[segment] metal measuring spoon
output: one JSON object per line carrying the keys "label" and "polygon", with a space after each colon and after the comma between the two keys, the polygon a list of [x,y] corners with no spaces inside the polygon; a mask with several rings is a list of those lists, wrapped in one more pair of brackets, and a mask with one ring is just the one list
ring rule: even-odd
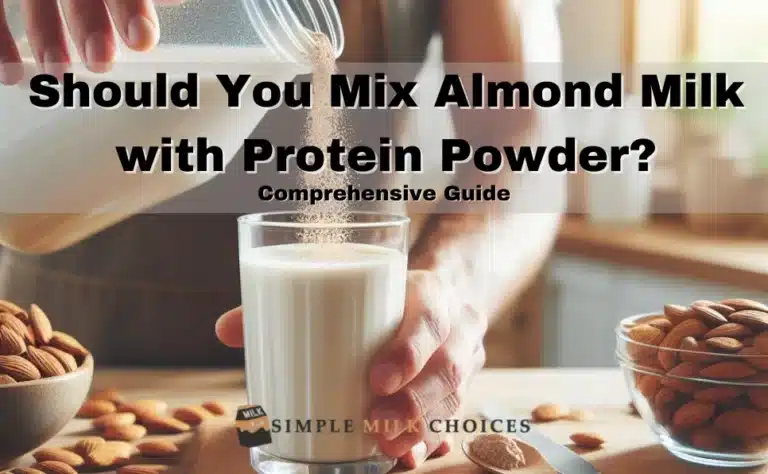
{"label": "metal measuring spoon", "polygon": [[539,451],[532,446],[515,438],[511,438],[517,443],[525,458],[525,466],[508,470],[495,467],[482,461],[472,454],[470,445],[472,440],[466,440],[462,442],[462,450],[469,460],[483,469],[494,474],[498,474],[547,473],[559,473],[549,465]]}

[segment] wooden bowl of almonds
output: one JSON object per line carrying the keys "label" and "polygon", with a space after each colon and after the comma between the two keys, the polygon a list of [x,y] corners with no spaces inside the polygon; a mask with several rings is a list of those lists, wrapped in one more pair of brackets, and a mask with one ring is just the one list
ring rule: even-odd
{"label": "wooden bowl of almonds", "polygon": [[34,304],[25,309],[11,302],[0,299],[0,470],[9,463],[42,445],[52,438],[73,419],[88,395],[92,381],[94,362],[88,350],[73,337],[65,333],[54,330],[48,317],[40,307]]}
{"label": "wooden bowl of almonds", "polygon": [[731,298],[718,301],[700,300],[685,304],[665,304],[657,314],[640,315],[622,321],[617,330],[617,357],[623,371],[635,405],[640,414],[658,436],[661,442],[671,453],[684,460],[714,467],[753,467],[768,464],[768,307],[765,303],[742,298]]}

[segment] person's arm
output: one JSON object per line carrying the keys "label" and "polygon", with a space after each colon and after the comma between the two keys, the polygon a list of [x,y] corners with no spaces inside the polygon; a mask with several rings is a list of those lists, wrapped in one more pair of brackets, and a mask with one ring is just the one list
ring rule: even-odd
{"label": "person's arm", "polygon": [[[433,270],[459,283],[459,290],[472,297],[470,304],[487,311],[489,315],[496,314],[507,301],[518,297],[535,276],[552,247],[561,218],[565,185],[565,177],[559,175],[503,172],[491,175],[478,172],[471,164],[466,164],[457,175],[455,185],[471,187],[477,184],[505,186],[512,191],[512,201],[503,203],[487,203],[468,212],[436,212],[426,224],[410,256],[412,269]],[[523,66],[520,27],[512,0],[447,0],[443,3],[442,32],[447,72],[465,73],[484,72],[489,80],[522,81]],[[492,145],[497,146],[525,144],[534,128],[536,113],[524,110],[470,110],[454,109],[453,114],[457,137],[464,139],[474,146]]]}

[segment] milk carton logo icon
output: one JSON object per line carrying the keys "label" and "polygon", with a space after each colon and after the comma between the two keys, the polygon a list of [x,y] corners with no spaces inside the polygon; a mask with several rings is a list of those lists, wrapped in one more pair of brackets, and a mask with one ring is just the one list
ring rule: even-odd
{"label": "milk carton logo icon", "polygon": [[262,407],[257,405],[240,407],[237,412],[235,424],[238,434],[239,442],[243,447],[252,448],[271,444],[272,440],[271,433],[271,424],[268,416]]}

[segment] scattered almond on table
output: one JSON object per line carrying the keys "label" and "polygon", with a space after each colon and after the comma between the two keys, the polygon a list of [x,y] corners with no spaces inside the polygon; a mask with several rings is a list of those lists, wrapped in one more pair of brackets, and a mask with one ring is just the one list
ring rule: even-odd
{"label": "scattered almond on table", "polygon": [[[80,409],[77,418],[91,420],[92,426],[100,435],[83,437],[70,447],[39,449],[32,454],[37,463],[33,466],[4,471],[0,474],[76,474],[80,472],[100,472],[117,470],[118,474],[158,474],[168,471],[181,453],[180,445],[168,439],[147,437],[153,435],[180,434],[188,431],[210,419],[227,415],[230,410],[220,401],[207,401],[200,405],[192,405],[179,408],[168,415],[168,403],[161,400],[141,400],[129,401],[116,389],[108,389],[93,393]],[[149,461],[157,464],[142,463]]]}
{"label": "scattered almond on table", "polygon": [[540,423],[544,423],[556,421],[563,419],[568,413],[567,409],[558,404],[550,403],[547,403],[536,406],[532,412],[532,418],[534,422]]}
{"label": "scattered almond on table", "polygon": [[705,450],[725,450],[736,453],[766,452],[768,448],[768,388],[760,385],[768,383],[768,305],[748,299],[732,298],[717,302],[700,300],[687,305],[668,304],[664,306],[663,313],[641,321],[626,330],[627,339],[626,351],[633,365],[642,369],[634,372],[634,385],[640,397],[646,402],[657,423],[677,442]]}
{"label": "scattered almond on table", "polygon": [[78,369],[90,352],[73,337],[62,332],[54,331],[50,320],[44,311],[37,304],[32,304],[27,312],[13,302],[0,300],[0,385],[5,385],[65,375]]}
{"label": "scattered almond on table", "polygon": [[605,442],[604,438],[600,435],[596,433],[575,433],[570,436],[570,438],[574,445],[580,448],[592,450],[601,448]]}

